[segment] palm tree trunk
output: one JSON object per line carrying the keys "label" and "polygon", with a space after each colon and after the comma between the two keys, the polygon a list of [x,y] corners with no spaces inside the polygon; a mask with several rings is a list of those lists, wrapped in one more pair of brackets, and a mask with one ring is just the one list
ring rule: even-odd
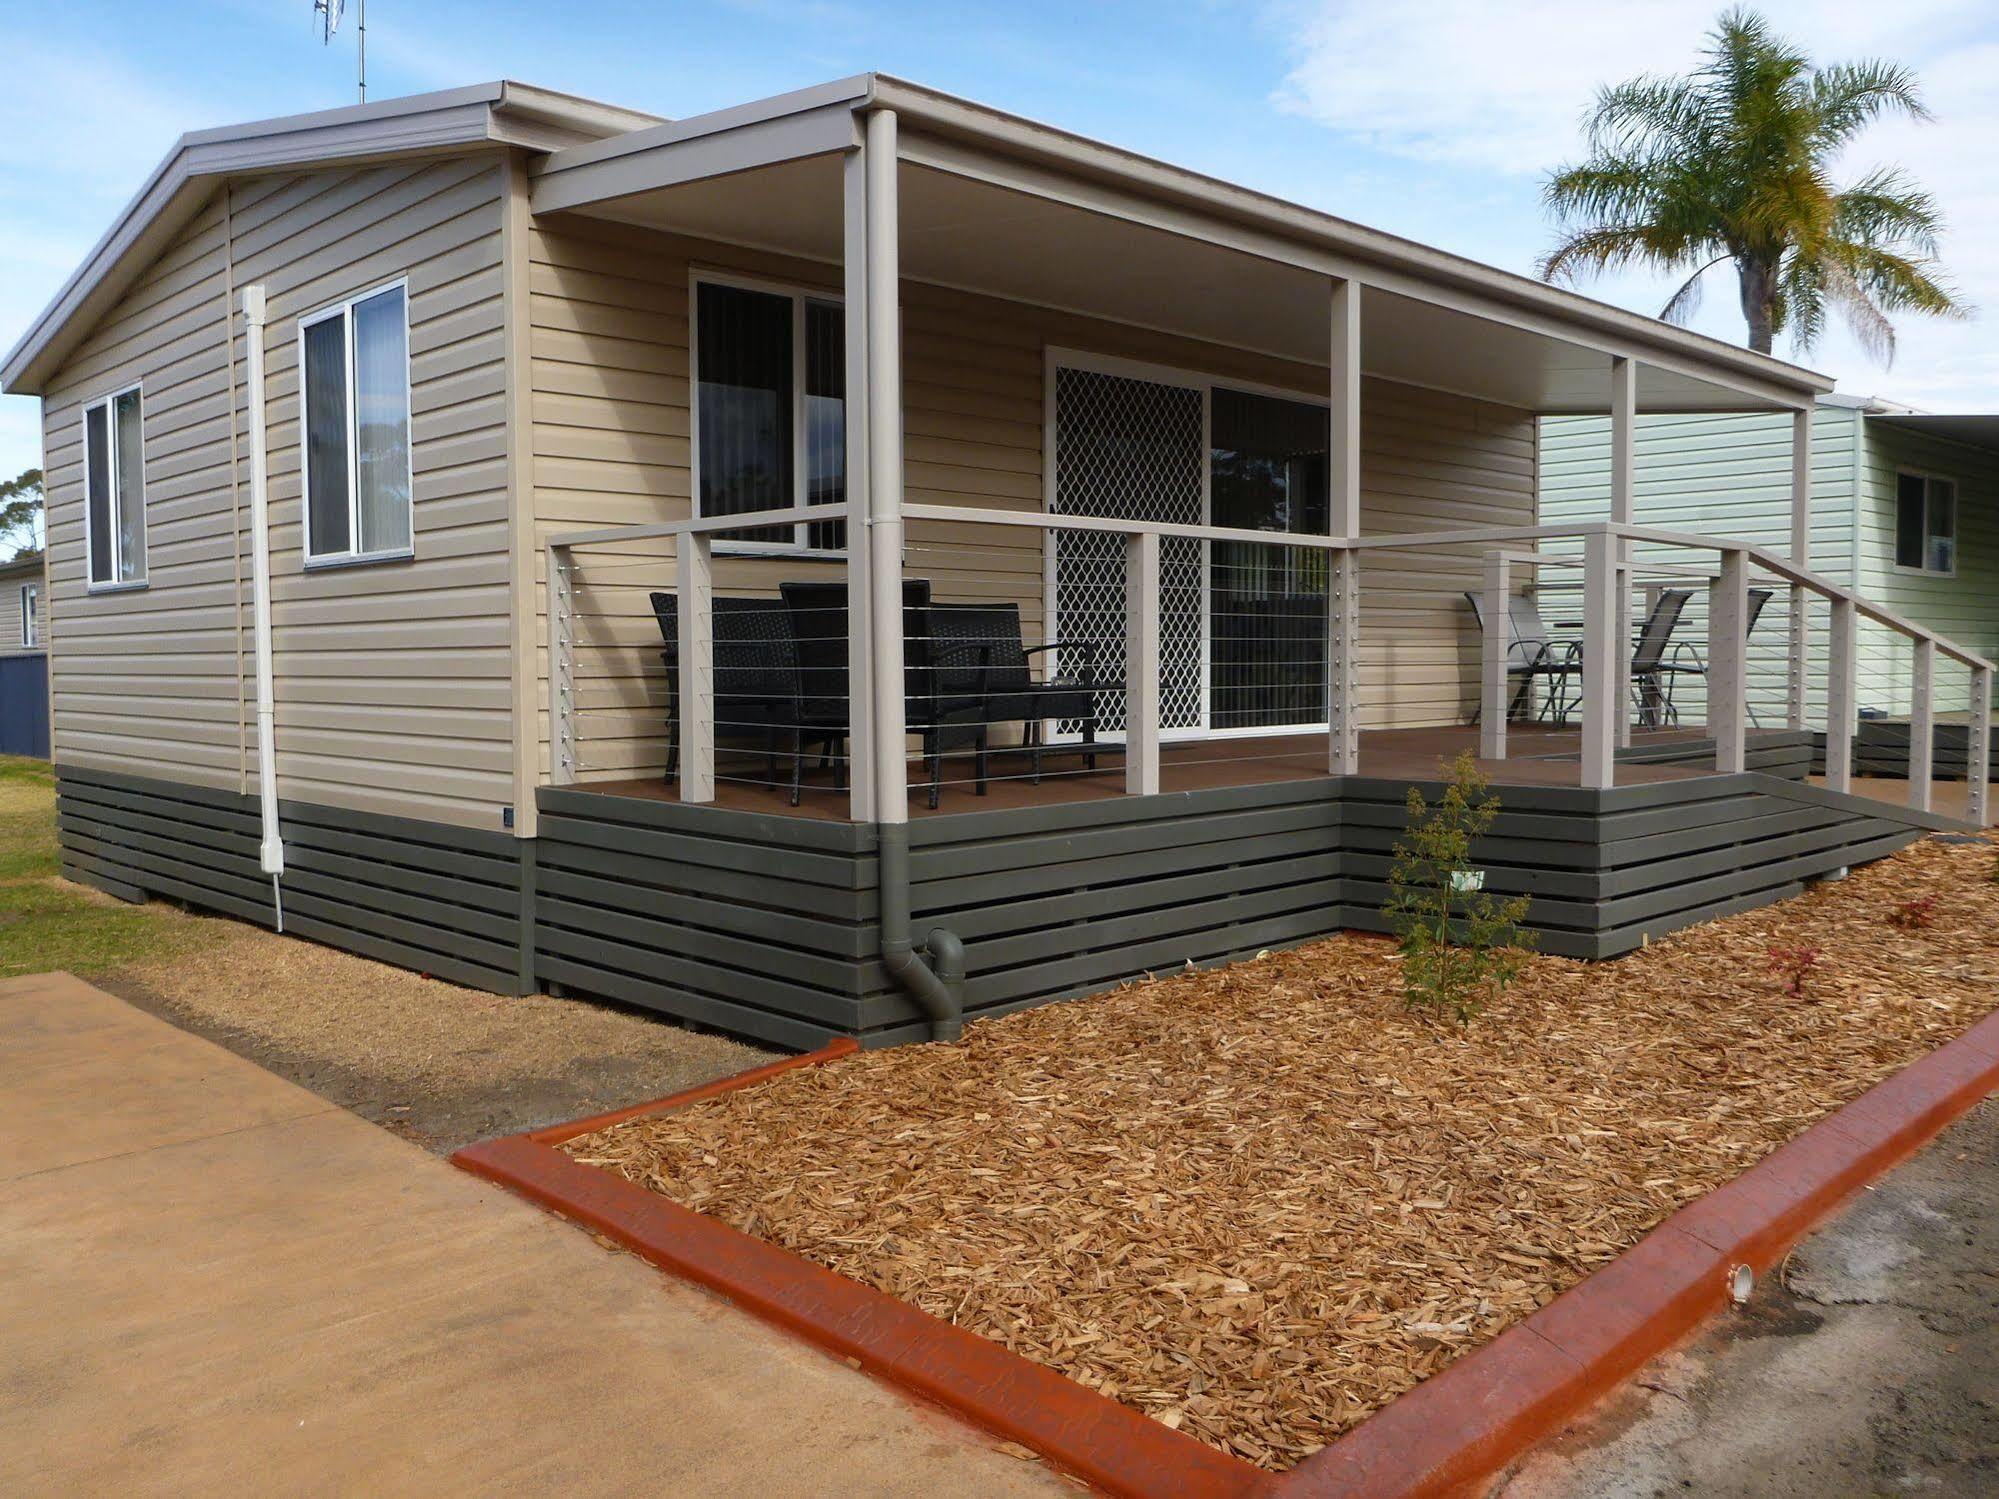
{"label": "palm tree trunk", "polygon": [[1741,305],[1747,326],[1749,347],[1756,352],[1767,355],[1772,352],[1776,268],[1753,259],[1744,258],[1738,260]]}

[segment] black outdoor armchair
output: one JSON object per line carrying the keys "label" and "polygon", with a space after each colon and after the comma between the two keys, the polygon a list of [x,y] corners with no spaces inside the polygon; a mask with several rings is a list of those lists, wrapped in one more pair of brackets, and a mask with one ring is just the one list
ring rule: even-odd
{"label": "black outdoor armchair", "polygon": [[[1023,743],[1030,756],[1032,782],[1040,783],[1046,751],[1043,726],[1050,720],[1077,722],[1083,739],[1074,748],[1095,771],[1100,720],[1099,693],[1121,691],[1121,683],[1098,676],[1096,642],[1055,642],[1026,648],[1017,603],[932,605],[929,614],[937,693],[950,700],[973,700],[983,730],[979,747],[978,790],[986,790],[986,751],[992,725],[1017,723],[1023,726]],[[1061,661],[1077,663],[1076,674],[1042,681],[1033,675],[1032,658],[1051,652]]]}
{"label": "black outdoor armchair", "polygon": [[[778,785],[777,761],[781,753],[789,756],[789,803],[797,807],[802,797],[802,772],[807,745],[826,743],[830,730],[811,717],[789,612],[779,600],[715,596],[713,600],[712,656],[716,742],[758,743],[765,755],[767,784]],[[682,743],[677,599],[671,592],[653,592],[649,597],[666,647],[661,654],[668,673],[667,778],[679,774]]]}

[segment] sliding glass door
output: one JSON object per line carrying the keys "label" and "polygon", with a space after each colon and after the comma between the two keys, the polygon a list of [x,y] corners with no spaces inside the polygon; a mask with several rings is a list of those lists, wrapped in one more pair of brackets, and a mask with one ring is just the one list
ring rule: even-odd
{"label": "sliding glass door", "polygon": [[[1325,534],[1328,524],[1330,424],[1325,405],[1163,372],[1156,380],[1106,361],[1103,369],[1058,364],[1052,372],[1054,479],[1050,501],[1057,512],[1218,526],[1283,534]],[[1162,544],[1161,651],[1162,729],[1169,734],[1279,732],[1325,725],[1327,714],[1327,553],[1253,542],[1198,542],[1168,537]],[[1104,660],[1120,661],[1124,627],[1122,536],[1056,532],[1051,542],[1050,615],[1056,639],[1098,641]],[[1106,694],[1104,724],[1122,724],[1122,701]]]}

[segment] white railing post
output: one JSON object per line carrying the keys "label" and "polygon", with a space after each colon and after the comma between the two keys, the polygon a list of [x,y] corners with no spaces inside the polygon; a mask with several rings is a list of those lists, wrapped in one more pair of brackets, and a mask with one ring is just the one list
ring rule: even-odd
{"label": "white railing post", "polygon": [[[1791,562],[1800,569],[1809,569],[1811,532],[1810,515],[1812,409],[1794,411],[1792,430]],[[1803,731],[1807,726],[1807,708],[1809,645],[1808,595],[1802,584],[1794,583],[1789,588],[1789,633],[1786,686],[1787,724],[1792,731]]]}
{"label": "white railing post", "polygon": [[1981,829],[1988,824],[1991,726],[1994,670],[1988,667],[1972,667],[1971,672],[1971,695],[1969,720],[1967,726],[1967,818]]}
{"label": "white railing post", "polygon": [[1606,789],[1614,786],[1617,739],[1615,695],[1620,676],[1618,657],[1625,643],[1617,634],[1615,598],[1619,573],[1617,536],[1607,529],[1588,532],[1584,539],[1584,574],[1581,727],[1581,786],[1591,789]]}
{"label": "white railing post", "polygon": [[872,617],[872,679],[865,687],[850,682],[850,691],[871,689],[876,821],[891,826],[908,823],[908,750],[903,593],[904,467],[900,305],[898,124],[894,112],[879,109],[867,116],[863,165],[866,221],[866,339],[869,489],[869,561],[866,580]]}
{"label": "white railing post", "polygon": [[1837,597],[1832,600],[1828,650],[1828,694],[1826,742],[1826,785],[1835,792],[1850,793],[1852,788],[1854,736],[1856,718],[1857,610],[1852,597]]}
{"label": "white railing post", "polygon": [[1360,619],[1359,554],[1350,548],[1333,553],[1329,570],[1329,716],[1328,771],[1335,775],[1354,775],[1359,773],[1359,709],[1358,660]]}
{"label": "white railing post", "polygon": [[1510,634],[1510,564],[1504,551],[1497,549],[1487,552],[1484,564],[1483,608],[1486,621],[1481,646],[1480,737],[1479,757],[1490,760],[1504,760],[1506,751],[1508,698],[1507,694]]}
{"label": "white railing post", "polygon": [[1743,772],[1746,764],[1746,684],[1747,554],[1739,549],[1721,551],[1718,571],[1710,586],[1709,630],[1708,727],[1714,739],[1716,772],[1727,774]]}
{"label": "white railing post", "polygon": [[875,668],[871,609],[869,525],[871,498],[869,469],[871,393],[869,375],[868,153],[865,144],[845,159],[843,217],[845,433],[847,626],[849,634],[847,675],[849,814],[854,823],[874,822],[876,799],[872,681]]}
{"label": "white railing post", "polygon": [[1135,795],[1153,795],[1160,791],[1159,725],[1160,721],[1160,538],[1156,532],[1129,533],[1126,548],[1126,792]]}
{"label": "white railing post", "polygon": [[577,750],[575,669],[577,621],[570,549],[557,544],[546,547],[549,648],[548,686],[550,721],[550,781],[557,785],[573,784],[577,778]]}
{"label": "white railing post", "polygon": [[715,795],[715,712],[713,658],[713,589],[712,538],[706,533],[681,535],[676,544],[679,673],[679,794],[683,803],[711,803]]}
{"label": "white railing post", "polygon": [[1911,694],[1911,732],[1909,759],[1909,805],[1920,812],[1931,808],[1933,768],[1935,642],[1927,636],[1915,639]]}
{"label": "white railing post", "polygon": [[[1348,542],[1359,537],[1361,525],[1362,286],[1348,278],[1331,282],[1329,340],[1330,464],[1329,533]],[[1360,558],[1351,548],[1343,548],[1329,559],[1328,677],[1328,771],[1337,776],[1358,774],[1359,718],[1358,659],[1360,620]]]}
{"label": "white railing post", "polygon": [[[1626,357],[1613,357],[1611,365],[1611,521],[1617,525],[1630,525],[1634,520],[1636,464],[1636,393],[1637,363]],[[1615,548],[1618,567],[1614,606],[1614,638],[1617,643],[1615,666],[1616,744],[1623,748],[1631,744],[1632,718],[1630,707],[1631,625],[1631,542],[1620,537]]]}

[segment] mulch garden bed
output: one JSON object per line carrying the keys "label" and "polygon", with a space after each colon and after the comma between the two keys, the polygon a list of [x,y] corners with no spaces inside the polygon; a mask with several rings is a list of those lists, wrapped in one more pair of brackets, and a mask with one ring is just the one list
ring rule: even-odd
{"label": "mulch garden bed", "polygon": [[[859,1054],[568,1142],[562,1149],[962,1326],[1259,1466],[1285,1469],[1464,1352],[1488,1340],[1630,1246],[1676,1208],[1719,1185],[1888,1074],[1961,1032],[1999,1003],[1999,896],[1992,844],[1929,841],[1780,906],[1702,925],[1606,965],[1536,957],[1516,986],[1465,1031],[1412,1015],[1403,1005],[1392,943],[1349,935],[1213,971],[1177,975],[968,1027],[965,1042]],[[1818,949],[1798,999],[1772,970],[1772,950]]]}

